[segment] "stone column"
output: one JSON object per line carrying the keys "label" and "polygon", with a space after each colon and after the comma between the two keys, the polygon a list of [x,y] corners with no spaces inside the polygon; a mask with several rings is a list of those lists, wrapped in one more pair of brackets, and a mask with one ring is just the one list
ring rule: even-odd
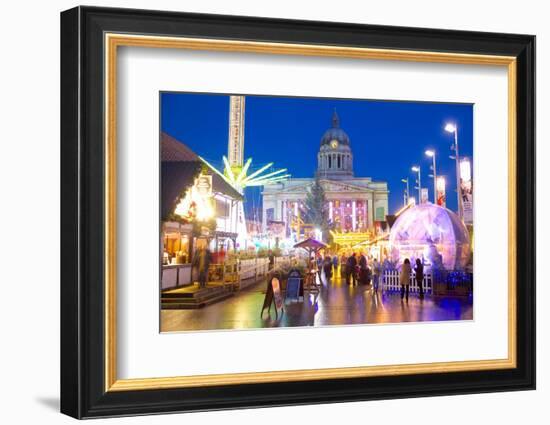
{"label": "stone column", "polygon": [[356,201],[355,198],[352,202],[352,228],[354,232],[356,229]]}
{"label": "stone column", "polygon": [[371,229],[374,225],[374,210],[373,212],[374,205],[373,198],[373,194],[371,193],[369,198],[367,202],[368,203],[367,210],[367,218],[368,228]]}
{"label": "stone column", "polygon": [[367,227],[368,229],[368,212],[369,212],[367,204],[368,199],[363,199],[363,205],[364,211],[363,218],[364,216],[364,221],[363,225]]}

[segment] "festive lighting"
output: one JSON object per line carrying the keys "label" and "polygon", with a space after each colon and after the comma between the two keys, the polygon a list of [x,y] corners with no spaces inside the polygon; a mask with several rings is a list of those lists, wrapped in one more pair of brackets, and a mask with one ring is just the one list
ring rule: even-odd
{"label": "festive lighting", "polygon": [[211,195],[202,193],[197,184],[200,179],[196,179],[195,184],[187,190],[183,198],[176,207],[174,213],[183,218],[190,221],[195,220],[202,221],[206,221],[214,217],[214,210]]}
{"label": "festive lighting", "polygon": [[284,174],[288,169],[281,169],[265,174],[261,174],[274,165],[273,163],[269,163],[261,167],[257,170],[250,174],[247,174],[250,168],[252,162],[252,158],[248,159],[243,167],[239,171],[238,167],[231,167],[227,158],[223,155],[224,169],[223,173],[217,169],[211,164],[202,158],[200,158],[218,173],[223,179],[242,194],[246,187],[262,186],[283,181],[289,178],[291,174]]}

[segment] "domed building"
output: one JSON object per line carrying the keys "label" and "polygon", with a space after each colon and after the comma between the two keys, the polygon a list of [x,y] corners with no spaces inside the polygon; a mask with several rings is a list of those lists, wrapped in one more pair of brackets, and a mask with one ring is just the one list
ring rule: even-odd
{"label": "domed building", "polygon": [[[388,213],[388,190],[387,183],[383,181],[374,181],[369,177],[355,177],[354,172],[351,139],[341,126],[338,114],[334,109],[330,127],[322,134],[317,155],[317,173],[321,180],[328,204],[329,219],[337,232],[364,232],[375,228],[383,223]],[[299,240],[300,225],[303,221],[305,209],[304,203],[309,189],[315,178],[292,178],[282,182],[264,186],[263,193],[263,207],[262,226],[264,232],[268,231],[271,223],[284,223],[286,237],[294,236]]]}
{"label": "domed building", "polygon": [[335,110],[332,120],[332,126],[323,134],[318,155],[318,173],[325,178],[334,178],[338,179],[345,178],[353,178],[353,155],[351,150],[349,137],[345,131],[340,126],[340,120]]}

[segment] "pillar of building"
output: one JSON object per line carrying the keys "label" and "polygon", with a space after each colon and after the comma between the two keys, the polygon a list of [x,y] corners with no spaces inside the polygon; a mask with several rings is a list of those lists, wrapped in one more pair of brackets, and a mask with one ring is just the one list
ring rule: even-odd
{"label": "pillar of building", "polygon": [[352,228],[354,232],[356,229],[356,200],[353,200],[352,203]]}
{"label": "pillar of building", "polygon": [[367,221],[368,227],[369,229],[373,227],[374,226],[374,222],[373,217],[374,219],[373,209],[374,207],[373,196],[372,193],[367,201]]}

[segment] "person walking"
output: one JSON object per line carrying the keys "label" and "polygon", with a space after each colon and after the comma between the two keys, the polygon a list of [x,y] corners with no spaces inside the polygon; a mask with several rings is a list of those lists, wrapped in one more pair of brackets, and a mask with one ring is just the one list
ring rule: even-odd
{"label": "person walking", "polygon": [[376,258],[373,259],[372,265],[373,285],[373,289],[376,294],[378,292],[380,273],[381,275],[381,268],[380,264]]}
{"label": "person walking", "polygon": [[419,296],[422,300],[424,297],[424,293],[423,284],[424,274],[422,261],[418,258],[416,259],[415,272],[415,277],[417,285],[419,289]]}
{"label": "person walking", "polygon": [[318,278],[319,282],[322,282],[323,261],[323,256],[319,253],[317,255],[316,262]]}
{"label": "person walking", "polygon": [[394,270],[392,263],[389,261],[388,256],[385,256],[384,260],[382,264],[382,280],[383,288],[387,288],[388,283],[387,281],[390,271]]}
{"label": "person walking", "polygon": [[323,267],[326,281],[327,285],[328,283],[332,277],[332,260],[331,255],[327,254],[324,259]]}
{"label": "person walking", "polygon": [[332,258],[332,262],[333,270],[332,269],[333,275],[337,275],[339,262],[338,257],[339,256],[335,254]]}
{"label": "person walking", "polygon": [[408,258],[406,258],[403,263],[401,268],[400,275],[399,279],[401,288],[401,299],[406,298],[406,301],[408,301],[410,281],[411,267],[410,262]]}
{"label": "person walking", "polygon": [[357,283],[357,273],[356,268],[358,263],[357,262],[356,253],[354,253],[348,258],[346,266],[346,281],[348,285],[352,284],[354,287]]}
{"label": "person walking", "polygon": [[269,269],[270,270],[272,270],[274,267],[275,261],[275,257],[273,252],[271,249],[268,251]]}
{"label": "person walking", "polygon": [[196,267],[198,271],[199,287],[202,288],[206,287],[208,279],[208,271],[212,258],[211,252],[204,243],[196,252],[193,261],[193,267]]}
{"label": "person walking", "polygon": [[361,253],[359,259],[359,283],[363,285],[367,285],[368,283],[368,274],[367,272],[368,268],[368,264],[367,257],[363,254],[365,253]]}
{"label": "person walking", "polygon": [[348,257],[347,257],[345,252],[343,252],[340,261],[340,270],[341,278],[342,278],[347,282],[348,277],[347,276],[347,265]]}

